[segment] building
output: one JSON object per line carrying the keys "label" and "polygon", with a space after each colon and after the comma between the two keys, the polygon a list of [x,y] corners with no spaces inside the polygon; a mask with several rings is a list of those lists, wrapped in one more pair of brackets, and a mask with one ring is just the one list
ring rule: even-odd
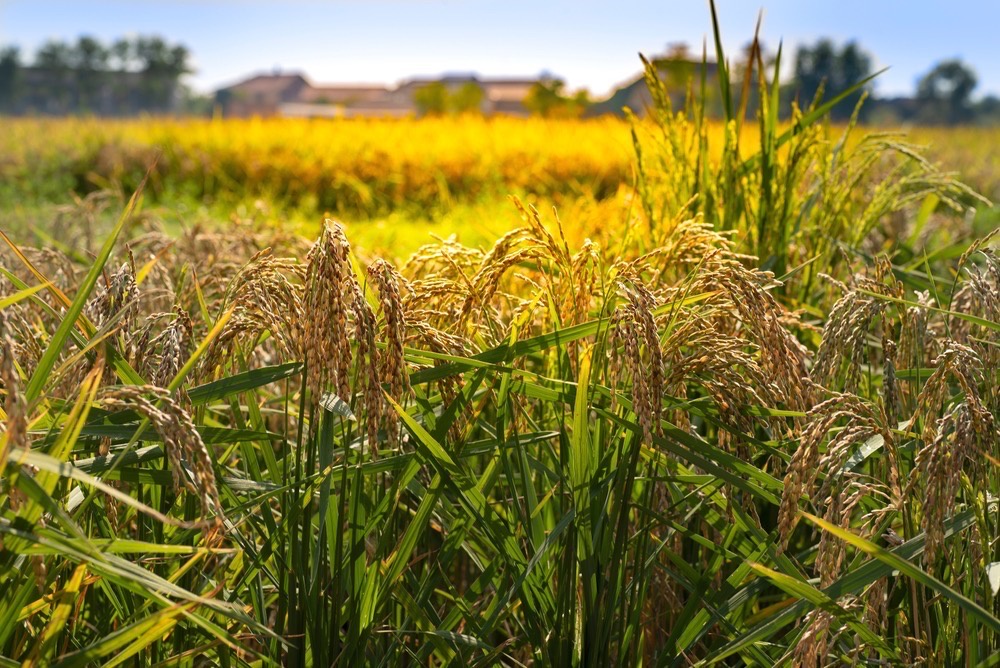
{"label": "building", "polygon": [[500,114],[526,117],[529,113],[523,102],[538,79],[482,79],[473,74],[451,74],[436,78],[414,78],[405,80],[393,88],[377,85],[314,85],[300,73],[275,73],[257,75],[216,92],[216,101],[225,117],[274,116],[320,118],[379,117],[395,118],[419,115],[416,99],[421,90],[432,85],[442,85],[450,95],[470,85],[480,89],[480,111],[485,115]]}
{"label": "building", "polygon": [[311,85],[302,74],[296,73],[289,74],[276,73],[268,75],[261,74],[220,90],[216,94],[216,101],[225,116],[230,117],[271,116],[277,115],[281,104],[299,102],[303,94]]}
{"label": "building", "polygon": [[[668,56],[652,60],[659,78],[663,83],[674,109],[682,109],[689,91],[699,93],[703,74],[705,80],[706,106],[711,116],[721,112],[721,104],[719,100],[718,67],[716,62],[695,62],[683,56]],[[586,117],[610,114],[624,117],[626,108],[638,116],[645,116],[653,106],[653,98],[646,81],[644,72],[617,87],[608,99],[594,104],[586,111]]]}

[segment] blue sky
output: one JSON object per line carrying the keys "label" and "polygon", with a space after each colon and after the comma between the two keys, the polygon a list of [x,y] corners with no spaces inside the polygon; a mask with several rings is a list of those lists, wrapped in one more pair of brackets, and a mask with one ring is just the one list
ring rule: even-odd
{"label": "blue sky", "polygon": [[[256,71],[302,70],[315,82],[362,82],[393,83],[411,75],[474,71],[484,75],[535,75],[544,70],[564,78],[571,88],[586,87],[599,96],[639,71],[637,53],[662,53],[667,43],[684,41],[699,49],[711,29],[707,0],[329,0],[249,0],[241,3],[233,0],[0,0],[0,43],[20,45],[29,55],[48,38],[72,40],[84,33],[109,41],[122,35],[156,33],[191,48],[198,72],[188,80],[197,89],[206,92]],[[877,82],[877,91],[883,95],[911,93],[917,79],[940,59],[959,57],[975,68],[981,82],[976,94],[1000,93],[1000,0],[760,0],[718,0],[724,42],[733,55],[752,37],[758,10],[764,6],[763,39],[773,49],[782,39],[787,48],[828,36],[839,42],[854,39],[875,56],[876,66],[892,66]]]}

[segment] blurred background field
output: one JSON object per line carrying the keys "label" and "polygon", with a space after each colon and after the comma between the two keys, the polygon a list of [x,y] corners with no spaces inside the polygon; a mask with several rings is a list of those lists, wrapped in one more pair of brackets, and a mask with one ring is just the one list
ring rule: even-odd
{"label": "blurred background field", "polygon": [[[103,201],[113,213],[156,161],[144,194],[144,207],[157,210],[168,225],[181,226],[240,217],[267,220],[311,233],[325,215],[347,223],[358,248],[401,257],[435,237],[455,235],[470,244],[490,243],[521,221],[509,199],[512,195],[543,209],[557,207],[575,230],[588,217],[613,216],[625,206],[636,177],[631,123],[617,119],[485,118],[471,115],[397,120],[247,119],[8,119],[0,139],[0,201],[11,225],[51,226],[54,210],[71,206],[75,198]],[[888,133],[910,141],[944,172],[949,172],[992,201],[1000,198],[1000,166],[992,151],[1000,142],[1000,127],[912,127]],[[719,160],[724,123],[708,124],[712,160]],[[998,218],[983,204],[977,230]],[[749,126],[744,147],[756,146],[755,127]],[[653,132],[652,125],[637,120],[639,133]],[[827,133],[834,142],[840,128],[834,124]]]}
{"label": "blurred background field", "polygon": [[430,235],[459,233],[480,239],[504,234],[518,217],[506,198],[512,194],[541,205],[578,206],[578,201],[597,203],[612,197],[630,180],[631,142],[628,125],[618,120],[485,119],[478,117],[407,120],[133,120],[15,119],[0,140],[0,196],[8,212],[21,221],[43,223],[53,207],[99,191],[129,193],[136,187],[150,165],[157,162],[145,192],[146,206],[162,206],[168,219],[179,223],[229,219],[230,214],[267,216],[315,226],[324,215],[339,217],[367,239],[384,241],[383,249],[408,247],[429,241]]}

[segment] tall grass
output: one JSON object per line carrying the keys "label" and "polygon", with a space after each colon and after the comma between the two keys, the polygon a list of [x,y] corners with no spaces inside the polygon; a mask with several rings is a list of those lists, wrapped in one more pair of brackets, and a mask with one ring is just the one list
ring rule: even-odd
{"label": "tall grass", "polygon": [[[326,221],[314,242],[245,223],[166,235],[132,201],[94,254],[30,248],[4,234],[0,377],[4,390],[0,506],[0,662],[34,665],[824,665],[850,663],[953,665],[988,663],[1000,640],[996,603],[1000,293],[1000,264],[989,239],[969,240],[961,210],[973,195],[895,139],[865,137],[850,146],[822,122],[820,101],[779,134],[774,105],[760,104],[758,144],[748,151],[739,95],[722,91],[731,117],[720,160],[713,158],[697,103],[674,113],[659,94],[654,131],[638,127],[635,202],[614,224],[601,217],[570,222],[591,232],[581,243],[558,217],[516,203],[524,224],[483,250],[445,241],[425,246],[399,267],[355,255],[340,224]],[[775,86],[751,63],[761,100]]]}

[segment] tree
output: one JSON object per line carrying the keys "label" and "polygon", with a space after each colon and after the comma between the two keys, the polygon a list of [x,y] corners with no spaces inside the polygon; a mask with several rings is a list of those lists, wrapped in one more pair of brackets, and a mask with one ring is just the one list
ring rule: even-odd
{"label": "tree", "polygon": [[1000,98],[993,95],[988,95],[981,100],[975,105],[974,114],[976,122],[985,125],[996,125],[1000,124]]}
{"label": "tree", "polygon": [[212,116],[216,102],[214,96],[201,94],[194,91],[189,87],[181,85],[177,110],[181,114],[187,116],[193,116],[208,117]]}
{"label": "tree", "polygon": [[934,123],[962,123],[971,120],[973,113],[971,95],[978,83],[977,76],[973,70],[957,59],[953,59],[940,62],[918,82],[917,99],[920,106],[921,120]]}
{"label": "tree", "polygon": [[73,106],[73,100],[71,99],[72,81],[70,76],[73,58],[72,49],[64,42],[56,40],[49,40],[40,48],[36,54],[34,62],[35,67],[46,71],[45,83],[42,90],[35,91],[38,99],[42,101],[42,107],[45,112],[64,114],[69,112]]}
{"label": "tree", "polygon": [[585,90],[581,90],[571,95],[564,93],[565,82],[560,79],[546,77],[532,85],[523,103],[526,109],[533,114],[545,117],[553,117],[570,118],[580,116],[590,103],[589,96]]}
{"label": "tree", "polygon": [[92,36],[81,36],[69,54],[70,64],[78,70],[89,71],[106,70],[109,62],[109,50]]}
{"label": "tree", "polygon": [[20,53],[18,47],[5,47],[0,52],[0,111],[10,111],[14,108],[18,93],[20,74]]}
{"label": "tree", "polygon": [[9,113],[38,112],[52,114],[67,114],[79,112],[114,114],[132,114],[143,111],[165,112],[178,108],[183,99],[182,77],[191,72],[189,51],[184,45],[171,44],[159,37],[139,37],[135,39],[119,39],[109,46],[91,36],[83,35],[73,44],[51,39],[37,51],[29,67],[22,67],[18,50],[12,47],[0,49],[0,110]]}
{"label": "tree", "polygon": [[544,79],[532,85],[524,100],[524,105],[531,113],[545,117],[552,115],[554,110],[558,107],[562,100],[562,93],[565,83],[558,79]]}
{"label": "tree", "polygon": [[672,42],[667,44],[666,51],[664,58],[668,60],[685,61],[690,61],[693,59],[691,54],[689,45],[685,42]]}
{"label": "tree", "polygon": [[115,41],[111,46],[109,50],[110,58],[113,64],[114,69],[121,71],[127,71],[132,70],[135,66],[135,46],[133,42],[126,38],[122,38]]}
{"label": "tree", "polygon": [[484,95],[482,87],[473,81],[470,81],[465,83],[454,92],[449,95],[448,102],[448,107],[452,112],[457,114],[481,112]]}
{"label": "tree", "polygon": [[[856,42],[852,41],[846,44],[841,51],[839,57],[840,75],[839,88],[846,89],[870,76],[872,72],[871,57],[860,48]],[[857,99],[861,98],[858,92]]]}
{"label": "tree", "polygon": [[[814,45],[801,47],[796,54],[794,69],[795,88],[801,105],[805,105],[814,101],[822,91],[827,99],[837,95],[871,75],[872,66],[871,57],[855,42],[849,42],[840,50],[830,39],[821,39]],[[846,120],[851,116],[864,91],[870,88],[870,84],[866,84],[833,108],[830,115],[834,120]]]}
{"label": "tree", "polygon": [[436,81],[420,87],[413,93],[413,100],[420,114],[434,116],[449,113],[454,114],[473,113],[481,111],[484,94],[482,87],[475,81],[468,81],[452,91],[446,83],[440,81]]}
{"label": "tree", "polygon": [[421,115],[442,115],[447,111],[448,93],[446,86],[441,82],[433,82],[417,89],[413,95],[413,101]]}
{"label": "tree", "polygon": [[172,107],[180,79],[183,75],[191,72],[189,61],[190,54],[187,48],[181,45],[171,46],[158,36],[137,38],[134,47],[134,53],[141,66],[143,78],[144,106],[154,111],[165,111]]}
{"label": "tree", "polygon": [[37,51],[34,62],[36,67],[52,70],[66,70],[70,69],[73,59],[72,49],[64,42],[57,40],[49,40]]}
{"label": "tree", "polygon": [[100,89],[104,81],[109,62],[109,52],[107,48],[91,36],[81,36],[70,53],[70,64],[76,70],[79,95],[78,107],[82,110],[87,111],[92,110],[95,104],[99,102]]}

